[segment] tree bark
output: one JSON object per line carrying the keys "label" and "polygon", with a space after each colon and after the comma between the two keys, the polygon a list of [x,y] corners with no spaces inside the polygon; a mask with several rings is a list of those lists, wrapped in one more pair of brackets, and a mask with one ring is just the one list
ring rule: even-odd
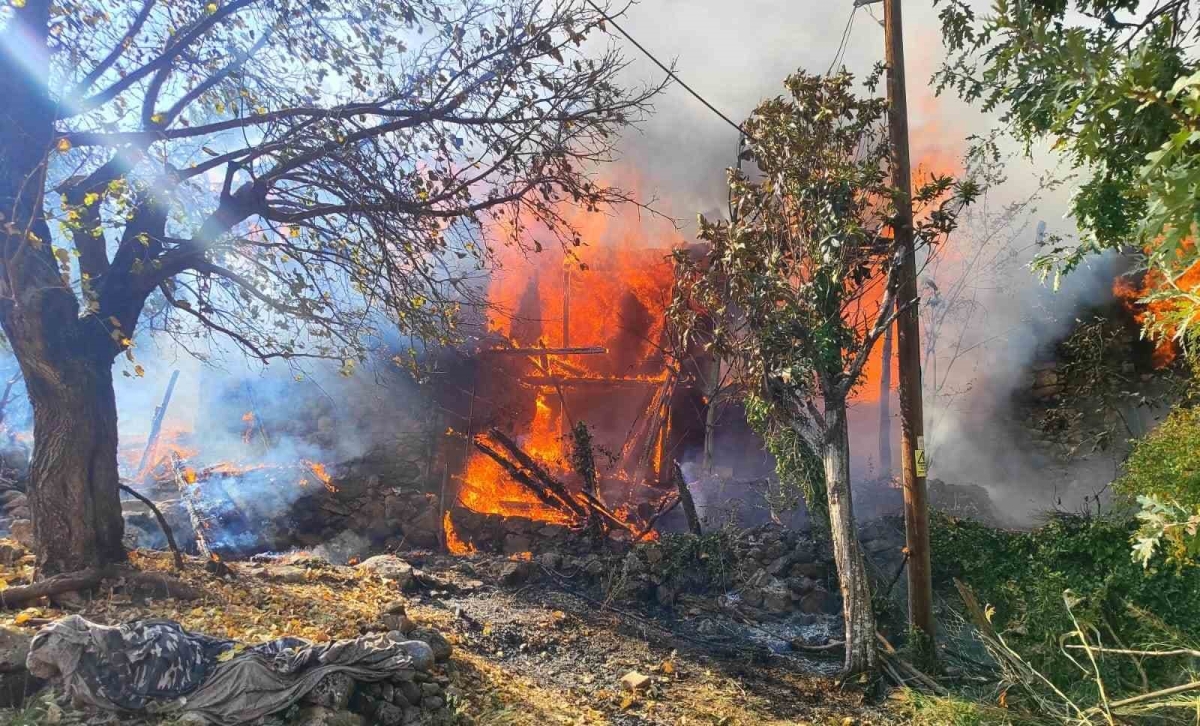
{"label": "tree bark", "polygon": [[[37,548],[38,572],[43,576],[101,566],[125,560],[117,458],[117,417],[110,362],[103,354],[97,359],[81,355],[74,359],[55,361],[52,367],[61,373],[57,382],[27,380],[34,416],[34,446],[30,469],[29,499]],[[50,361],[38,361],[41,366],[49,365]]]}
{"label": "tree bark", "polygon": [[876,629],[869,584],[853,511],[849,469],[849,442],[845,398],[826,395],[824,402],[825,435],[823,450],[831,536],[842,598],[845,627],[845,672],[849,674],[872,670],[876,667],[875,638]]}

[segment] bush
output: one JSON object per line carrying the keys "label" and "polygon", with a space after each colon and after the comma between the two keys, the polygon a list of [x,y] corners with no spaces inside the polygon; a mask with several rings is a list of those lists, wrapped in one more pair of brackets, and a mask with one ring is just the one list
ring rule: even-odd
{"label": "bush", "polygon": [[1165,421],[1146,437],[1137,442],[1127,462],[1125,474],[1113,484],[1115,491],[1132,501],[1140,496],[1151,496],[1163,501],[1172,502],[1190,510],[1200,507],[1200,408],[1178,408],[1171,413]]}
{"label": "bush", "polygon": [[[1055,683],[1069,685],[1085,697],[1094,697],[1095,684],[1061,653],[1060,636],[1075,630],[1064,604],[1064,592],[1070,590],[1079,601],[1073,610],[1082,627],[1112,647],[1140,648],[1167,641],[1189,643],[1200,638],[1200,568],[1147,570],[1131,558],[1129,541],[1139,524],[1132,518],[1116,517],[1057,516],[1033,532],[1000,531],[975,522],[936,516],[932,533],[932,559],[936,587],[952,592],[952,579],[960,579],[974,590],[980,602],[995,607],[994,624],[1016,651]],[[1110,691],[1143,690],[1140,674],[1131,659],[1112,658],[1105,665],[1105,677]],[[1142,663],[1152,684],[1174,685],[1187,663],[1175,658],[1156,658]]]}

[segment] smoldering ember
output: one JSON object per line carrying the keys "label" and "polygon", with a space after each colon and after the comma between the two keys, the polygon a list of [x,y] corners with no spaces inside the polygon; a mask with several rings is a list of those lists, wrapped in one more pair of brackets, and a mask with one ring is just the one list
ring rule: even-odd
{"label": "smoldering ember", "polygon": [[713,724],[1115,725],[1196,722],[1200,709],[1200,338],[1200,256],[1193,233],[1200,216],[1200,5],[1182,0],[948,1],[610,3],[606,0],[7,0],[0,12],[0,578],[0,724],[36,724]]}

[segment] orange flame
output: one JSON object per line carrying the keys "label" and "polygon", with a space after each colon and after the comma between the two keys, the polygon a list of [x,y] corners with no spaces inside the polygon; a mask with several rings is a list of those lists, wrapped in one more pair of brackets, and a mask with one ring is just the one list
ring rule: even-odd
{"label": "orange flame", "polygon": [[454,527],[449,510],[444,514],[443,523],[447,548],[450,553],[456,555],[464,555],[473,553],[477,550],[474,545],[461,539]]}
{"label": "orange flame", "polygon": [[[1113,294],[1130,313],[1139,325],[1145,325],[1151,316],[1160,317],[1176,311],[1176,303],[1166,300],[1145,301],[1145,299],[1165,284],[1165,277],[1158,269],[1152,269],[1136,277],[1125,275],[1117,277],[1113,284]],[[1174,339],[1175,329],[1169,325],[1154,341],[1155,349],[1152,355],[1153,368],[1160,370],[1170,366],[1178,356],[1179,348]],[[1174,283],[1182,290],[1191,292],[1200,291],[1200,262],[1191,265]]]}
{"label": "orange flame", "polygon": [[[551,245],[530,257],[515,246],[498,249],[495,270],[488,288],[488,331],[505,339],[510,347],[591,347],[609,350],[605,355],[530,355],[526,367],[530,374],[520,382],[527,390],[533,415],[513,437],[521,448],[555,476],[568,476],[570,437],[564,435],[573,423],[569,403],[576,394],[553,383],[561,379],[585,382],[615,381],[614,385],[660,384],[667,376],[658,354],[674,277],[668,250],[684,243],[675,231],[648,246],[641,220],[633,210],[619,210],[615,217],[568,206],[560,211],[580,233],[583,244],[566,250]],[[459,504],[478,513],[523,517],[554,524],[573,524],[568,515],[542,502],[487,455],[472,450],[457,477]],[[527,247],[547,231],[522,223]],[[457,539],[451,536],[452,523],[446,518],[447,543]]]}

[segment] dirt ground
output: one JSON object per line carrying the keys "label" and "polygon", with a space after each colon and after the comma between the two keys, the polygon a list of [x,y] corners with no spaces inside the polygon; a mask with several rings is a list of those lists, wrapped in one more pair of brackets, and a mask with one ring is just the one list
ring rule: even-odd
{"label": "dirt ground", "polygon": [[[150,616],[176,619],[189,629],[256,643],[289,634],[319,640],[354,637],[370,627],[388,602],[403,600],[413,621],[440,629],[456,647],[448,671],[457,689],[457,712],[480,724],[609,724],[628,726],[647,724],[804,724],[841,726],[902,723],[882,698],[873,706],[859,683],[840,687],[832,677],[820,674],[836,669],[836,656],[822,660],[788,654],[775,655],[734,629],[702,632],[698,618],[607,605],[560,574],[536,573],[525,585],[501,587],[494,578],[496,563],[438,557],[414,559],[419,574],[403,594],[392,583],[346,568],[317,565],[289,571],[287,581],[257,577],[248,566],[233,563],[234,578],[221,579],[205,571],[200,561],[190,559],[184,579],[208,593],[202,601],[186,602],[109,590],[73,604],[73,609],[94,620],[112,624]],[[0,624],[30,630],[68,611],[60,607],[37,607],[2,613]],[[142,570],[168,570],[169,557],[155,553],[134,553],[134,562]],[[30,575],[27,561],[0,570],[0,576],[7,585],[18,584]],[[633,693],[622,687],[621,679],[633,671],[649,679]],[[96,723],[95,714],[59,714],[58,723]]]}

